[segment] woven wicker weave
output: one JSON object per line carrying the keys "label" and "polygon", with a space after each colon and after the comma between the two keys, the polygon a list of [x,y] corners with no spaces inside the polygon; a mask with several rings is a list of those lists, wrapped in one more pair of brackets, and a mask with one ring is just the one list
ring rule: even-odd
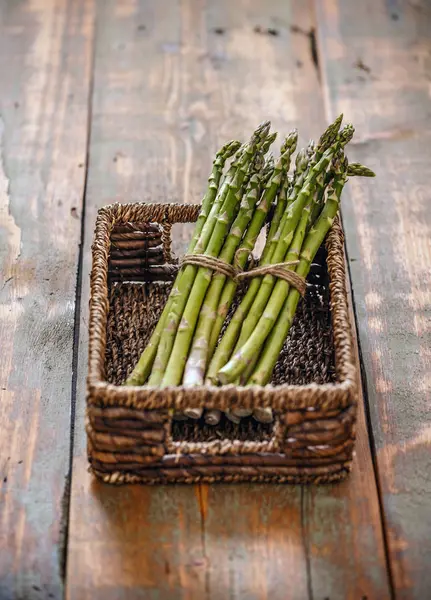
{"label": "woven wicker weave", "polygon": [[[116,204],[100,209],[96,225],[91,280],[89,367],[87,391],[87,417],[88,451],[91,470],[106,483],[151,483],[217,481],[331,482],[343,478],[350,470],[354,443],[356,415],[356,375],[353,361],[345,282],[345,265],[342,230],[337,219],[317,257],[308,279],[308,292],[301,304],[275,370],[271,386],[235,386],[184,388],[125,387],[121,385],[136,362],[155,325],[165,303],[177,266],[171,252],[171,224],[196,221],[199,210],[198,205]],[[275,414],[274,423],[263,425],[247,417],[238,426],[223,418],[218,426],[210,427],[199,421],[174,422],[171,418],[172,410],[196,407],[230,409],[239,406],[246,408],[271,406]]]}

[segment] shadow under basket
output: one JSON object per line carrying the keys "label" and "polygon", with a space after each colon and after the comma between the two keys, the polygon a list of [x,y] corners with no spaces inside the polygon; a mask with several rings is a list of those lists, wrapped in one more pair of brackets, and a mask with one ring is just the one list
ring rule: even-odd
{"label": "shadow under basket", "polygon": [[[93,247],[89,334],[89,371],[87,387],[87,427],[90,468],[96,476],[109,483],[229,482],[250,481],[256,482],[323,483],[341,480],[350,470],[354,445],[357,401],[356,376],[347,303],[343,235],[338,218],[317,255],[309,276],[306,296],[299,304],[296,316],[274,372],[271,384],[266,386],[216,386],[155,388],[122,386],[148,341],[166,302],[178,264],[171,251],[171,228],[174,223],[195,222],[199,212],[199,205],[151,204],[108,205],[99,211]],[[177,421],[172,419],[173,412],[196,407],[218,409],[272,407],[274,422],[263,424],[248,416],[236,425],[223,416],[217,426],[206,425],[204,419]],[[243,293],[239,288],[236,304]]]}

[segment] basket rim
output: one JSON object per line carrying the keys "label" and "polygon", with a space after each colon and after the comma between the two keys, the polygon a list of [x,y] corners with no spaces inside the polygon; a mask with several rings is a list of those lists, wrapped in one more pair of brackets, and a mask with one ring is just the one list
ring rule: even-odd
{"label": "basket rim", "polygon": [[117,203],[104,206],[98,212],[92,248],[92,262],[90,290],[89,345],[89,359],[87,383],[87,404],[102,406],[125,406],[138,409],[182,409],[202,406],[224,410],[240,405],[246,408],[269,406],[278,411],[305,409],[325,409],[342,408],[357,403],[356,366],[353,353],[352,332],[349,314],[346,280],[346,263],[344,247],[344,236],[339,217],[336,218],[326,240],[328,270],[330,277],[330,291],[331,313],[335,352],[335,359],[338,381],[334,383],[301,385],[291,384],[256,386],[237,386],[232,384],[221,386],[204,385],[191,388],[182,386],[157,387],[143,386],[119,386],[107,382],[104,377],[104,369],[106,342],[106,327],[109,308],[108,291],[108,268],[111,231],[115,225],[136,222],[183,223],[196,221],[200,210],[200,204],[154,203],[139,202],[124,204]]}

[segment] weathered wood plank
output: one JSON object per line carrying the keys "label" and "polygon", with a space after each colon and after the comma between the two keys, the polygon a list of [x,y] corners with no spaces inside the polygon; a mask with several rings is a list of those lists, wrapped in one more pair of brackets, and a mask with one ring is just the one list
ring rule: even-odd
{"label": "weathered wood plank", "polygon": [[[89,179],[87,189],[83,279],[82,324],[80,338],[76,432],[70,528],[67,596],[71,599],[126,598],[304,598],[329,588],[309,579],[312,571],[316,579],[326,571],[331,578],[331,597],[342,598],[346,589],[357,599],[363,574],[368,577],[369,553],[376,557],[375,575],[368,584],[369,597],[388,598],[377,498],[363,419],[361,423],[361,451],[356,467],[360,474],[339,490],[326,486],[319,494],[296,487],[270,486],[221,486],[108,488],[92,481],[86,470],[85,434],[83,424],[87,346],[86,323],[92,231],[98,207],[113,200],[199,201],[214,151],[220,143],[238,134],[242,138],[262,119],[270,117],[276,129],[285,132],[298,125],[302,135],[318,134],[324,125],[321,93],[310,31],[314,27],[312,3],[269,1],[206,3],[202,0],[169,3],[137,2],[99,2]],[[179,228],[175,232],[177,249],[183,249],[189,232]],[[321,538],[327,541],[324,568],[319,547]],[[364,521],[374,525],[363,534],[355,528]],[[355,558],[340,565],[341,556],[350,552]],[[345,569],[341,586],[338,579],[340,567]],[[351,515],[356,525],[347,527]],[[334,564],[326,557],[338,556]],[[370,485],[361,491],[365,479]],[[313,532],[305,530],[312,522]]]}
{"label": "weathered wood plank", "polygon": [[62,519],[62,500],[67,500],[70,442],[70,417],[75,290],[81,226],[80,218],[84,185],[92,35],[92,2],[64,1],[1,3],[0,84],[2,102],[0,120],[1,155],[0,166],[0,346],[0,598],[62,598],[63,535],[65,523]]}
{"label": "weathered wood plank", "polygon": [[207,485],[203,483],[200,487],[204,553],[207,562],[206,577],[208,599],[220,600],[227,598],[256,600],[261,598],[301,600],[308,597],[308,577],[301,516],[301,487],[281,485]]}
{"label": "weathered wood plank", "polygon": [[431,15],[429,4],[422,2],[397,3],[380,1],[362,3],[327,0],[322,3],[316,1],[326,84],[328,117],[342,110],[357,124],[361,138],[352,149],[353,157],[375,168],[379,178],[371,186],[352,181],[350,202],[345,202],[343,212],[356,306],[359,333],[368,391],[368,400],[387,530],[388,546],[397,599],[419,599],[428,597],[431,586],[431,513],[429,509],[430,482],[431,416],[430,412],[431,282],[431,216],[429,182],[431,140],[430,133],[430,86],[429,75]]}
{"label": "weathered wood plank", "polygon": [[[358,411],[356,450],[356,462],[349,479],[329,489],[325,487],[304,487],[302,498],[302,519],[307,559],[309,563],[309,589],[311,598],[330,598],[330,600],[355,600],[359,598],[378,598],[382,600],[391,598],[391,585],[389,573],[385,573],[386,560],[380,509],[378,500],[364,409],[364,400],[361,395]],[[350,287],[348,281],[350,312],[350,318],[355,332],[355,320]],[[358,365],[359,363],[358,348],[356,342],[354,349]],[[360,374],[358,370],[358,388],[361,389]]]}

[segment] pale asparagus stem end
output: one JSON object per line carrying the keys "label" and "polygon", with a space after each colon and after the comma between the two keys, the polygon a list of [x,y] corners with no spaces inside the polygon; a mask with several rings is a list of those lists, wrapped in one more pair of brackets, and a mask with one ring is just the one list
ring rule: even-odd
{"label": "pale asparagus stem end", "polygon": [[228,410],[225,411],[225,416],[232,422],[235,424],[239,424],[241,420],[240,417],[236,416],[232,411]]}
{"label": "pale asparagus stem end", "polygon": [[253,411],[253,415],[254,419],[261,423],[271,423],[273,420],[273,412],[271,408],[267,407],[268,408],[258,408]]}
{"label": "pale asparagus stem end", "polygon": [[242,418],[247,417],[252,415],[253,411],[252,409],[236,408],[237,409],[232,409],[232,413],[236,416],[240,418]]}
{"label": "pale asparagus stem end", "polygon": [[189,418],[196,420],[201,418],[200,417],[202,416],[203,410],[202,408],[188,408],[184,410],[184,414]]}
{"label": "pale asparagus stem end", "polygon": [[218,425],[221,419],[221,411],[217,409],[209,409],[211,410],[206,410],[204,416],[205,423],[212,426]]}

